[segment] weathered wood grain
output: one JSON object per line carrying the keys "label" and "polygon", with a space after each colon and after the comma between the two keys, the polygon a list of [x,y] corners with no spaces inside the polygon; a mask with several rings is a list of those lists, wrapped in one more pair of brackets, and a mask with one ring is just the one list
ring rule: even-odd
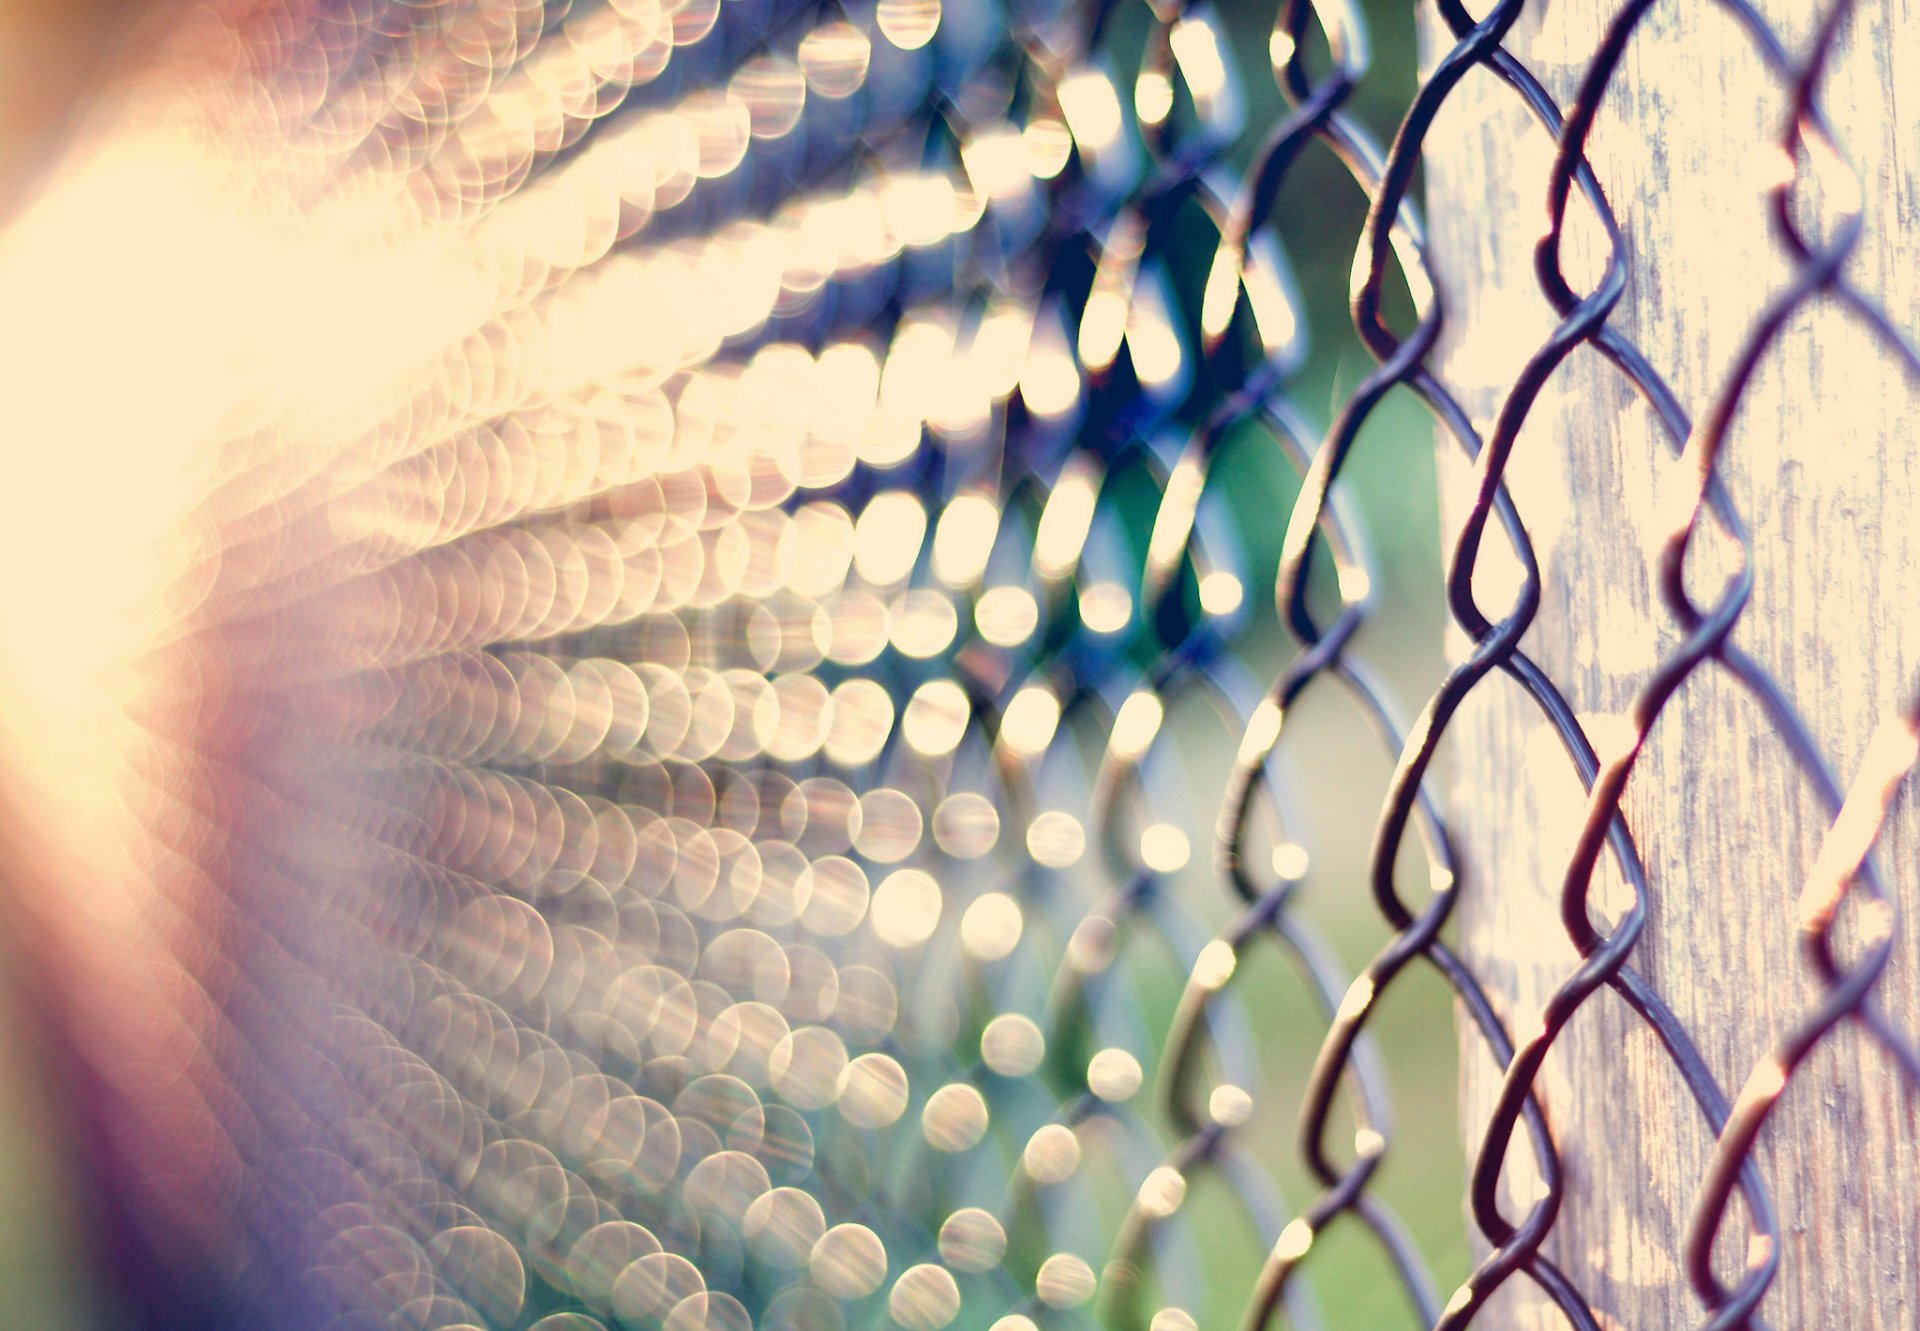
{"label": "weathered wood grain", "polygon": [[[1920,663],[1920,439],[1914,394],[1858,322],[1827,302],[1795,320],[1747,394],[1728,446],[1725,475],[1755,539],[1756,592],[1734,638],[1777,674],[1846,783],[1877,723],[1912,696]],[[1628,817],[1652,881],[1651,923],[1634,959],[1685,1023],[1729,1095],[1819,993],[1799,946],[1795,904],[1826,824],[1822,807],[1758,706],[1710,666],[1669,705],[1628,791]],[[1634,276],[1613,323],[1636,339],[1696,417],[1707,409],[1762,302],[1787,274],[1760,192],[1785,163],[1776,145],[1788,95],[1717,6],[1661,4],[1635,38],[1597,128],[1591,158],[1628,234]],[[1617,372],[1586,348],[1558,373],[1521,435],[1509,476],[1541,559],[1546,595],[1523,647],[1560,683],[1603,752],[1620,737],[1628,704],[1679,636],[1654,587],[1651,550],[1673,524],[1663,498],[1677,477],[1669,443]],[[1615,995],[1602,991],[1564,1033],[1538,1084],[1567,1169],[1562,1212],[1547,1250],[1588,1294],[1603,1326],[1659,1331],[1705,1320],[1681,1268],[1681,1242],[1712,1140],[1655,1040]],[[1762,1311],[1772,1327],[1885,1329],[1920,1326],[1920,1130],[1886,1056],[1846,1026],[1803,1068],[1762,1139],[1760,1160],[1781,1217],[1783,1269]],[[1450,791],[1467,872],[1459,939],[1514,1027],[1526,1027],[1574,964],[1556,913],[1566,857],[1585,803],[1571,767],[1520,690],[1497,678],[1479,690],[1453,729]],[[1451,322],[1438,369],[1486,431],[1519,365],[1552,326],[1533,277],[1532,245],[1544,228],[1549,141],[1493,76],[1477,70],[1436,126],[1427,161],[1431,244]],[[1920,61],[1920,31],[1905,0],[1860,13],[1823,97],[1841,142],[1860,168],[1869,223],[1856,274],[1904,329],[1920,325],[1920,272],[1912,251],[1920,125],[1906,105]],[[1903,1028],[1919,1029],[1920,817],[1904,792],[1879,847],[1904,923],[1881,1001]],[[1508,44],[1565,100],[1615,6],[1558,0],[1524,19]],[[1500,1076],[1483,1045],[1465,1036],[1465,1119],[1473,1152]],[[1555,1329],[1566,1323],[1524,1280],[1515,1280],[1480,1325]],[[1469,499],[1467,465],[1445,440],[1443,531],[1457,532]],[[1793,51],[1803,49],[1817,14],[1812,6],[1769,14]],[[1506,1170],[1508,1216],[1524,1214],[1532,1185],[1518,1146]],[[1718,1249],[1729,1278],[1745,1257],[1745,1219],[1735,1210]],[[1598,272],[1593,226],[1575,226],[1576,285]],[[1706,550],[1691,569],[1700,600],[1712,597],[1725,552]],[[1504,605],[1498,550],[1479,580],[1483,605]],[[1422,37],[1430,59],[1449,44],[1427,12]],[[1621,877],[1604,864],[1601,897],[1620,907]]]}

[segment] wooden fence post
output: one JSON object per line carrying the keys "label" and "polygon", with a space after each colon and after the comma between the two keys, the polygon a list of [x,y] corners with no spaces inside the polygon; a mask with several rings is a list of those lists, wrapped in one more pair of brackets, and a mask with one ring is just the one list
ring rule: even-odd
{"label": "wooden fence post", "polygon": [[[1721,466],[1735,506],[1752,528],[1754,594],[1734,636],[1785,687],[1843,786],[1850,782],[1876,726],[1912,699],[1920,657],[1920,436],[1911,386],[1859,318],[1823,299],[1792,320],[1743,397]],[[1651,918],[1632,959],[1678,1016],[1729,1097],[1820,994],[1800,943],[1798,899],[1829,819],[1814,783],[1795,765],[1774,722],[1725,670],[1709,662],[1668,706],[1628,787],[1625,809],[1651,884]],[[1771,226],[1764,189],[1789,167],[1779,146],[1792,91],[1722,6],[1661,3],[1636,32],[1603,106],[1589,156],[1625,233],[1632,276],[1611,324],[1639,345],[1696,420],[1706,413],[1761,308],[1791,271]],[[1542,565],[1543,604],[1522,646],[1561,687],[1604,757],[1633,733],[1625,710],[1681,637],[1656,588],[1655,552],[1675,523],[1670,491],[1686,484],[1651,410],[1598,352],[1582,347],[1556,374],[1519,435],[1508,477]],[[1714,1139],[1657,1040],[1614,992],[1600,990],[1561,1035],[1536,1084],[1566,1171],[1558,1220],[1545,1250],[1587,1295],[1602,1326],[1656,1331],[1705,1323],[1680,1253]],[[1909,1329],[1920,1316],[1920,1134],[1895,1066],[1855,1023],[1842,1024],[1802,1068],[1761,1140],[1758,1162],[1779,1214],[1781,1268],[1761,1312],[1772,1327]],[[1576,963],[1558,914],[1561,884],[1585,800],[1572,766],[1534,705],[1498,675],[1478,689],[1453,727],[1450,800],[1465,867],[1459,943],[1514,1029],[1524,1032]],[[1554,324],[1533,272],[1554,141],[1484,67],[1449,100],[1426,152],[1429,238],[1449,325],[1435,368],[1486,433],[1518,369]],[[1920,270],[1912,251],[1920,145],[1900,75],[1920,67],[1920,29],[1907,3],[1865,5],[1852,21],[1819,98],[1858,173],[1868,226],[1851,272],[1903,330],[1920,323]],[[1896,1027],[1916,1030],[1920,820],[1910,793],[1897,801],[1877,850],[1902,921],[1878,1000]],[[1527,14],[1504,44],[1566,105],[1617,5],[1556,0]],[[1464,1120],[1472,1157],[1502,1077],[1482,1042],[1464,1035]],[[1523,1274],[1508,1282],[1479,1325],[1557,1329],[1567,1324]],[[1576,290],[1594,282],[1605,247],[1590,210],[1576,201],[1567,252]],[[1450,548],[1471,499],[1471,466],[1443,439],[1443,528]],[[1689,572],[1698,601],[1710,602],[1733,555],[1709,524]],[[1522,1135],[1507,1159],[1501,1207],[1517,1220],[1538,1196]],[[1496,533],[1476,584],[1486,607],[1512,600],[1512,561]],[[1736,1204],[1714,1249],[1723,1279],[1744,1268],[1749,1234]],[[1786,50],[1804,54],[1824,5],[1778,17]],[[1597,894],[1609,928],[1629,899],[1616,865],[1603,858]],[[1454,43],[1435,13],[1421,14],[1428,67]],[[1842,915],[1843,959],[1862,955],[1857,900]],[[1830,171],[1824,200],[1844,203],[1848,180]]]}

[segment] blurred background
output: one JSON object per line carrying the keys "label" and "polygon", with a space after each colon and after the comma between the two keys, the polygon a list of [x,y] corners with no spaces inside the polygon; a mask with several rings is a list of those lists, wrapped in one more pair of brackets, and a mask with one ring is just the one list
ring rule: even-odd
{"label": "blurred background", "polygon": [[[30,933],[8,926],[0,941],[0,1317],[9,1327],[110,1331],[123,1324],[82,1180],[84,1145],[73,1138],[61,1096],[82,1081],[50,1075],[51,1048],[30,995]],[[9,225],[32,201],[79,124],[113,97],[177,16],[169,0],[5,0],[0,6],[0,217]],[[1372,542],[1378,607],[1357,644],[1410,718],[1439,680],[1443,621],[1432,422],[1412,400],[1393,396],[1367,425],[1344,486]],[[1447,990],[1422,968],[1397,985],[1373,1023],[1399,1114],[1376,1192],[1406,1219],[1444,1291],[1466,1274],[1468,1259],[1461,1222],[1463,1159],[1455,1100],[1457,1047]],[[1297,744],[1321,756],[1299,797],[1317,877],[1298,907],[1325,931],[1349,974],[1358,971],[1389,937],[1366,893],[1366,853],[1391,760],[1336,692],[1317,690],[1299,711]],[[1322,429],[1373,364],[1348,323],[1347,286],[1366,201],[1326,150],[1313,148],[1292,175],[1276,214],[1307,316],[1312,350],[1289,395]],[[1263,432],[1251,426],[1227,441],[1215,465],[1234,479],[1227,492],[1243,540],[1251,614],[1236,649],[1255,678],[1273,679],[1295,649],[1276,618],[1271,591],[1298,479]],[[1272,949],[1253,955],[1236,981],[1257,1021],[1265,1105],[1297,1105],[1325,1024],[1297,977]],[[1313,1262],[1311,1281],[1340,1292],[1337,1325],[1357,1331],[1415,1324],[1379,1255],[1363,1238],[1336,1227]],[[1364,7],[1374,62],[1350,108],[1382,144],[1389,141],[1417,77],[1414,16],[1406,6],[1371,0]],[[1266,57],[1274,18],[1272,0],[1224,0],[1219,9],[1245,77],[1248,129],[1230,155],[1242,168],[1285,110]],[[36,817],[32,784],[9,783],[3,891],[39,896],[35,910],[57,910],[62,876],[24,851],[20,827]],[[1259,1115],[1245,1139],[1296,1204],[1314,1193],[1297,1160],[1289,1114]],[[1177,736],[1201,791],[1220,789],[1234,742],[1197,718]],[[1204,1249],[1210,1280],[1244,1289],[1265,1255],[1251,1238],[1226,1226]],[[1186,977],[1143,964],[1136,971],[1149,1026],[1164,1030]],[[1109,44],[1123,70],[1147,39],[1147,7],[1118,5]],[[1197,251],[1176,284],[1197,291],[1211,256]],[[26,471],[25,440],[7,445],[7,468]],[[1153,493],[1142,490],[1138,522],[1151,524]],[[1218,925],[1231,915],[1224,899],[1205,909]],[[58,505],[67,514],[86,514],[79,495]],[[141,226],[136,200],[120,224]],[[0,913],[0,928],[19,922],[18,909]]]}

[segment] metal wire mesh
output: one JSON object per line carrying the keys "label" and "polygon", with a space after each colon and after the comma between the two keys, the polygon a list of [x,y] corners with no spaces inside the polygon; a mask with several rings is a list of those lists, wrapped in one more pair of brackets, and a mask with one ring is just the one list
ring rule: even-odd
{"label": "metal wire mesh", "polygon": [[[1596,39],[1565,107],[1503,44],[1523,7],[1438,5],[1433,54],[1385,150],[1351,105],[1370,72],[1367,23],[1342,0],[1285,0],[1271,17],[1183,4],[552,0],[545,4],[341,4],[217,17],[259,95],[233,111],[262,173],[325,222],[377,205],[456,252],[480,317],[395,379],[346,450],[221,492],[206,521],[219,561],[188,648],[240,679],[246,814],[220,858],[232,905],[199,1095],[219,1127],[204,1149],[237,1214],[202,1305],[263,1325],[715,1328],[1351,1326],[1382,1308],[1378,1273],[1415,1324],[1463,1329],[1517,1276],[1580,1328],[1599,1328],[1582,1266],[1548,1250],[1568,1182],[1538,1089],[1546,1057],[1583,1003],[1609,988],[1651,1029],[1717,1142],[1678,1254],[1706,1327],[1756,1326],[1784,1246],[1755,1146],[1783,1090],[1828,1031],[1861,1022],[1912,1080],[1920,1063],[1875,996],[1897,939],[1871,847],[1913,756],[1918,711],[1890,725],[1845,793],[1792,699],[1732,637],[1754,588],[1746,557],[1709,600],[1683,574],[1700,531],[1749,539],[1718,470],[1735,412],[1780,329],[1816,297],[1838,302],[1911,371],[1913,351],[1848,274],[1860,213],[1810,226],[1795,169],[1771,196],[1792,271],[1698,421],[1611,317],[1636,262],[1585,149],[1648,0],[1630,0]],[[1832,822],[1800,909],[1822,997],[1732,1098],[1635,959],[1651,891],[1622,797],[1663,707],[1702,671],[1723,671],[1756,700]],[[1643,676],[1626,742],[1603,761],[1559,682],[1521,646],[1541,604],[1540,569],[1504,473],[1543,386],[1582,347],[1599,353],[1648,406],[1694,482],[1657,572],[1680,642]],[[1460,894],[1503,890],[1458,863],[1435,762],[1467,697],[1495,674],[1511,680],[1557,736],[1589,799],[1559,901],[1578,964],[1529,1030],[1448,938]],[[1429,131],[1474,72],[1495,77],[1555,141],[1536,277],[1557,322],[1482,429],[1434,370],[1448,316],[1415,198]],[[1369,1025],[1418,971],[1502,1074],[1484,1136],[1469,1143],[1464,1226],[1416,1236],[1380,1195],[1395,1100],[1451,1130],[1452,1086],[1394,1074]],[[1472,460],[1474,493],[1446,566],[1445,611],[1466,642],[1415,720],[1401,716],[1367,657],[1402,655],[1437,619],[1386,615],[1348,480],[1364,434],[1402,487],[1431,504],[1433,433]],[[1350,316],[1371,367],[1319,416],[1308,311],[1289,252],[1325,253],[1327,162],[1359,192]],[[1785,155],[1843,198],[1817,92],[1851,5],[1835,3],[1798,56],[1741,0],[1726,3],[1786,97]],[[1352,972],[1309,906],[1326,892],[1368,901],[1385,942]],[[1363,818],[1327,820],[1325,791],[1365,744],[1392,773]],[[1475,571],[1494,525],[1520,560],[1513,605],[1482,606]],[[1598,281],[1568,277],[1562,235],[1584,205],[1607,241]],[[1843,962],[1830,932],[1850,892],[1879,904],[1866,944]],[[1633,896],[1607,928],[1591,896],[1609,855]],[[1538,1185],[1523,1211],[1501,1193],[1510,1150],[1529,1153]],[[1449,1298],[1428,1271],[1472,1240],[1481,1260]],[[1277,121],[1248,123],[1248,80],[1272,78],[1286,104]],[[1715,1239],[1738,1217],[1750,1232],[1743,1263],[1715,1266]],[[1385,403],[1411,394],[1434,428],[1409,430]],[[1365,886],[1323,881],[1322,864],[1364,865]],[[1278,550],[1269,623],[1260,554]],[[1305,709],[1342,717],[1299,738]]]}

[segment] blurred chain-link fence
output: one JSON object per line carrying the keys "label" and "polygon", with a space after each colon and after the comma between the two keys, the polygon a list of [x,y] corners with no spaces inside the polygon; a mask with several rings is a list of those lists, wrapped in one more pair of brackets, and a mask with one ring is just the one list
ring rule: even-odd
{"label": "blurred chain-link fence", "polygon": [[[170,944],[193,995],[165,1000],[195,1036],[130,1080],[103,1136],[127,1205],[132,1301],[250,1325],[767,1330],[1468,1326],[1505,1282],[1532,1287],[1578,1329],[1616,1324],[1590,1293],[1617,1255],[1551,1242],[1570,1180],[1541,1068],[1578,1009],[1609,989],[1652,1031],[1713,1143],[1704,1175],[1662,1185],[1698,1202],[1662,1260],[1703,1326],[1749,1325],[1789,1245],[1754,1152],[1770,1109],[1829,1030],[1862,1023],[1910,1079],[1915,1055],[1876,995],[1899,938],[1870,848],[1914,750],[1914,713],[1888,725],[1847,796],[1787,692],[1733,637],[1753,589],[1746,524],[1718,469],[1736,410],[1781,330],[1818,298],[1905,366],[1913,355],[1851,274],[1860,196],[1818,110],[1822,71],[1851,7],[1838,2],[1791,53],[1745,0],[1720,5],[1776,94],[1775,235],[1789,262],[1737,360],[1694,418],[1613,314],[1636,262],[1586,143],[1651,0],[1604,15],[1544,81],[1505,46],[1522,2],[1429,14],[1419,78],[1411,14],[1326,0],[1224,6],[972,0],[357,2],[212,13],[188,37],[232,72],[220,129],[304,216],[405,248],[439,340],[390,366],[338,449],[251,429],[200,517],[192,630],[166,648],[215,697],[157,803],[155,881],[220,884]],[[1750,695],[1832,825],[1799,905],[1818,998],[1740,1089],[1635,961],[1652,890],[1623,795],[1662,708],[1690,679],[1721,671]],[[1522,645],[1543,600],[1528,522],[1502,478],[1537,399],[1564,361],[1598,353],[1683,457],[1652,577],[1668,633],[1609,733],[1590,735],[1577,689]],[[1435,765],[1466,699],[1502,675],[1585,791],[1551,942],[1569,956],[1537,1017],[1452,921],[1463,894],[1507,892],[1497,866],[1458,859],[1452,811],[1496,796]],[[1455,304],[1419,214],[1429,133],[1465,87],[1529,118],[1546,235],[1525,278],[1545,330],[1492,399],[1462,404],[1439,369],[1447,342],[1504,318],[1493,302]],[[1443,232],[1462,250],[1481,226],[1456,167]],[[1691,544],[1730,540],[1725,583],[1699,595]],[[1454,1015],[1468,1060],[1494,1069],[1461,1127]],[[1436,448],[1463,481],[1441,550]]]}

